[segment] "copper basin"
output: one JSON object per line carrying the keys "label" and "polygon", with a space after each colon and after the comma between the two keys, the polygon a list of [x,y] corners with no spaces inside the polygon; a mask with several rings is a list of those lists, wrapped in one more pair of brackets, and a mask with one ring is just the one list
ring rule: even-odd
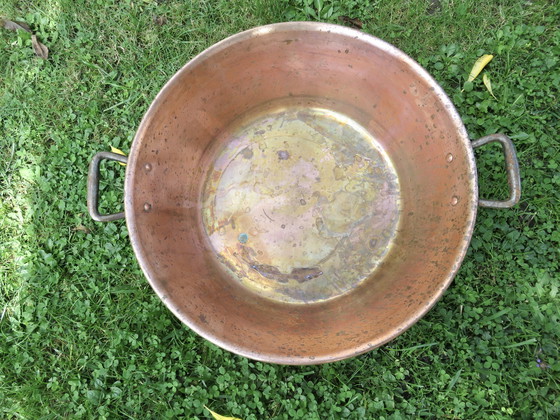
{"label": "copper basin", "polygon": [[[393,339],[419,320],[439,299],[458,270],[470,241],[478,206],[508,207],[518,202],[520,190],[515,152],[510,140],[503,135],[489,136],[472,144],[455,109],[441,88],[416,62],[391,45],[362,32],[334,25],[298,22],[269,25],[237,34],[209,48],[186,64],[162,89],[142,120],[128,158],[125,188],[125,215],[134,252],[153,289],[172,312],[194,331],[222,348],[253,359],[284,364],[313,364],[339,360],[365,352]],[[496,140],[504,147],[512,197],[507,202],[479,201],[473,146]],[[104,158],[127,159],[103,152],[95,157],[90,170],[89,210],[96,220],[113,220],[121,215],[102,216],[96,211],[98,164]]]}

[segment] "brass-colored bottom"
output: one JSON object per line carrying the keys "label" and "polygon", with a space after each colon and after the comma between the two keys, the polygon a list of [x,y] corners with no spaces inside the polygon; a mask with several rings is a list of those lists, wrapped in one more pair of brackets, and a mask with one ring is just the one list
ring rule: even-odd
{"label": "brass-colored bottom", "polygon": [[281,302],[310,303],[335,298],[355,288],[372,274],[387,254],[396,236],[400,213],[400,187],[394,166],[375,138],[356,122],[336,112],[321,107],[311,99],[291,98],[271,103],[238,119],[219,137],[214,166],[208,171],[203,194],[203,215],[204,227],[216,256],[233,278],[255,293]]}

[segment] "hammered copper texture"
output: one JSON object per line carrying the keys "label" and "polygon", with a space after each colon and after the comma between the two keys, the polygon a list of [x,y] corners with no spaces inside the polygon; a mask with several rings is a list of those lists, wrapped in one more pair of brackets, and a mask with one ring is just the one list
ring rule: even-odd
{"label": "hammered copper texture", "polygon": [[[476,214],[478,194],[473,153],[463,125],[446,95],[419,65],[389,44],[357,31],[333,25],[306,23],[286,23],[262,27],[230,37],[193,59],[170,80],[147,111],[135,138],[128,163],[125,190],[126,216],[132,243],[138,260],[151,285],[174,314],[196,332],[225,349],[255,359],[277,363],[304,364],[328,362],[356,355],[377,347],[400,334],[424,315],[448,287],[466,252]],[[366,270],[367,276],[338,293],[328,291],[330,281],[359,269],[340,258],[323,269],[295,253],[288,254],[298,265],[281,265],[287,255],[281,246],[267,248],[278,253],[261,261],[251,232],[236,232],[241,222],[250,230],[251,219],[262,233],[268,216],[275,224],[270,238],[279,238],[282,223],[264,208],[235,224],[204,213],[209,210],[208,192],[219,191],[226,165],[220,170],[218,159],[242,131],[246,115],[271,115],[289,121],[305,117],[305,108],[341,115],[369,136],[375,149],[388,158],[385,174],[395,173],[394,229],[387,236],[386,251]],[[337,219],[337,211],[344,211],[370,229],[376,219],[359,209],[368,208],[374,199],[368,196],[372,183],[361,193],[367,200],[343,207],[353,197],[342,195],[340,210],[328,208],[335,198],[323,199],[322,206],[309,211],[322,211],[306,224],[300,251],[313,253],[322,243],[306,229],[320,229],[316,218]],[[268,176],[278,185],[284,158],[294,158],[299,146],[295,139],[290,150],[276,150],[272,139],[258,156],[256,146],[246,155],[266,166],[270,161],[273,174],[261,177],[264,187]],[[373,251],[368,238],[348,224],[341,229],[348,255],[359,263]],[[267,289],[281,283],[280,292],[291,298],[276,298],[274,293],[259,293],[242,282],[249,277],[262,280]],[[311,197],[320,197],[325,188],[348,189],[348,183],[332,185],[317,175],[317,195],[299,198],[307,204]],[[212,234],[222,228],[233,229],[235,233],[223,233],[230,242],[213,242]],[[277,116],[270,104],[288,100],[287,114]],[[350,177],[357,177],[361,157],[344,167]],[[217,255],[220,246],[231,251],[233,266]],[[303,185],[304,168],[294,175],[294,192]],[[248,195],[255,201],[250,204],[263,207],[268,195]],[[285,288],[307,288],[301,299]],[[294,207],[294,216],[306,220],[304,210]],[[296,119],[289,109],[303,110]],[[298,198],[285,187],[290,200]],[[321,281],[323,286],[314,288],[310,284]],[[216,170],[216,184],[212,184],[212,172]],[[282,218],[290,214],[285,205]],[[245,163],[230,156],[230,162]]]}

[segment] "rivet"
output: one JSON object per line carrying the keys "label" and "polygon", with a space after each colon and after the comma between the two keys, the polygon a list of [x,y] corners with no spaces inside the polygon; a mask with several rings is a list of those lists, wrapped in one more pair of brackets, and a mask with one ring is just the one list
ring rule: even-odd
{"label": "rivet", "polygon": [[150,212],[152,208],[152,205],[151,204],[146,202],[143,207],[144,212]]}
{"label": "rivet", "polygon": [[149,172],[150,170],[151,172],[152,167],[153,166],[149,163],[146,163],[144,166],[145,171]]}
{"label": "rivet", "polygon": [[453,156],[451,153],[449,153],[446,158],[447,162],[452,162],[454,157]]}
{"label": "rivet", "polygon": [[453,196],[451,200],[451,204],[454,206],[457,205],[457,204],[459,200],[459,198],[457,196]]}

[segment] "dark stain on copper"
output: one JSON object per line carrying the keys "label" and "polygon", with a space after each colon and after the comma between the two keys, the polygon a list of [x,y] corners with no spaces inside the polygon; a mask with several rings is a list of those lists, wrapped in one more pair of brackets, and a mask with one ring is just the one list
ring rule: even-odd
{"label": "dark stain on copper", "polygon": [[290,272],[290,277],[297,280],[300,284],[318,277],[322,275],[323,273],[319,268],[315,267],[309,268],[295,268]]}
{"label": "dark stain on copper", "polygon": [[274,219],[273,219],[268,215],[264,209],[263,208],[263,212],[266,217],[271,221],[274,222]]}
{"label": "dark stain on copper", "polygon": [[243,157],[243,158],[247,159],[251,159],[253,156],[254,155],[252,150],[248,147],[247,147],[241,152]]}
{"label": "dark stain on copper", "polygon": [[255,270],[264,277],[277,281],[281,283],[286,283],[290,280],[295,280],[299,283],[303,283],[321,276],[323,273],[318,267],[305,267],[295,268],[288,274],[283,273],[275,266],[263,264],[252,264],[251,268]]}
{"label": "dark stain on copper", "polygon": [[276,280],[281,283],[287,283],[288,279],[286,275],[282,273],[277,267],[269,265],[263,264],[252,264],[250,267],[260,273],[263,276],[270,279]]}
{"label": "dark stain on copper", "polygon": [[289,159],[290,155],[289,152],[285,151],[286,150],[282,150],[277,152],[278,158],[280,160],[285,160]]}

